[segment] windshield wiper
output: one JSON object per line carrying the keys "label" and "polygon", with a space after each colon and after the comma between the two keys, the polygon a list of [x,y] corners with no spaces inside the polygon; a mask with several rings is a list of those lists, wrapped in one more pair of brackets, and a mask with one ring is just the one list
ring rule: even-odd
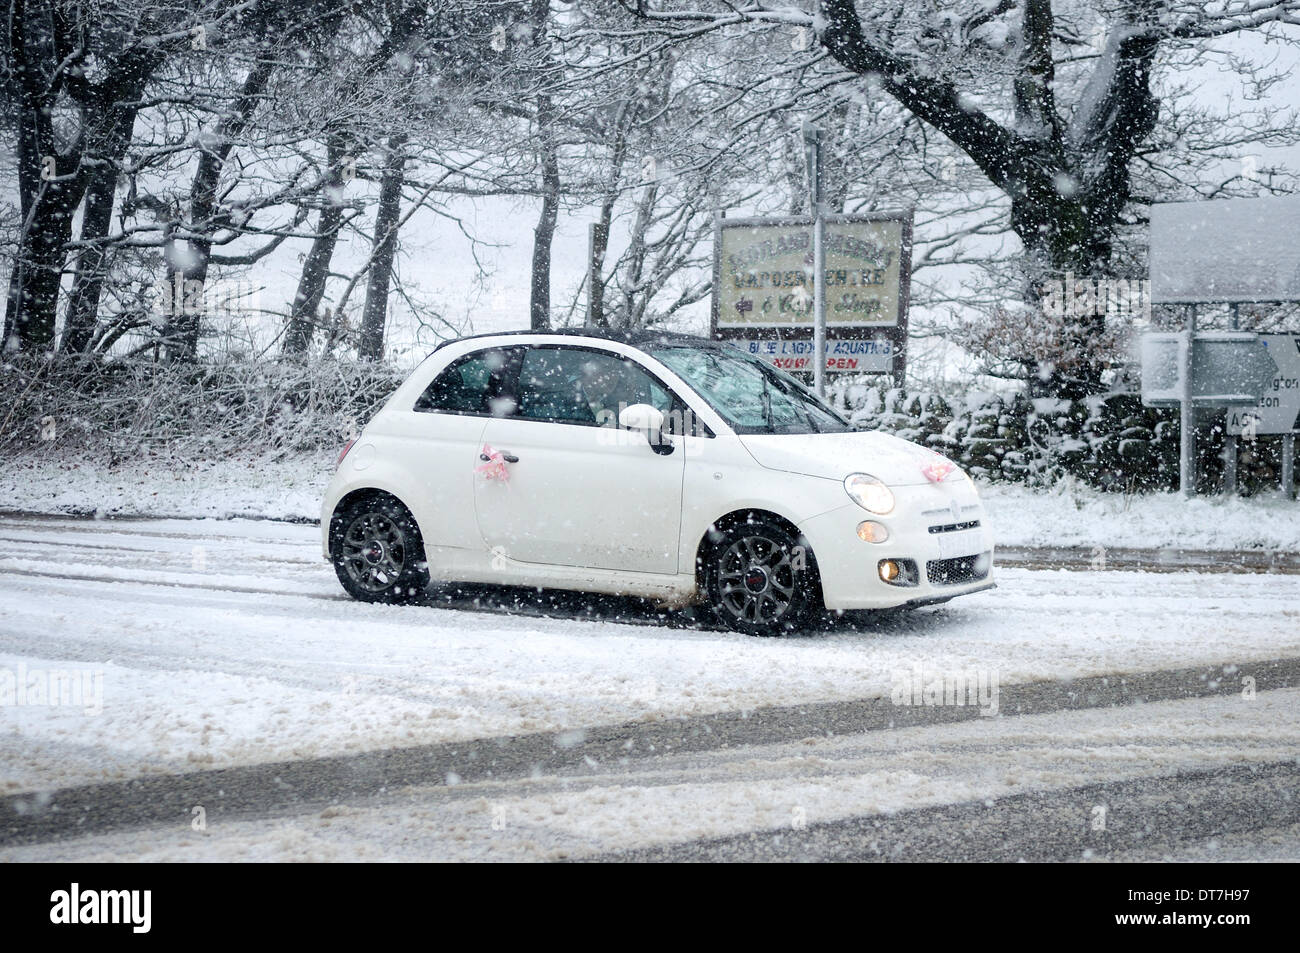
{"label": "windshield wiper", "polygon": [[774,434],[776,433],[774,419],[772,413],[772,404],[769,383],[765,375],[764,377],[764,385],[762,393],[761,400],[767,432]]}

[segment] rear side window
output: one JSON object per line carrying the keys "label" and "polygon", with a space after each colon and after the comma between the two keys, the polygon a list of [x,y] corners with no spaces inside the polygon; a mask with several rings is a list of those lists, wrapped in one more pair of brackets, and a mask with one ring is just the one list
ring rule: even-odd
{"label": "rear side window", "polygon": [[510,379],[517,369],[520,348],[492,348],[470,354],[458,359],[437,376],[416,402],[413,409],[417,411],[478,415],[509,416],[515,412],[515,401],[510,395]]}
{"label": "rear side window", "polygon": [[639,403],[650,404],[667,415],[673,407],[673,394],[636,364],[616,354],[579,348],[541,346],[525,350],[519,378],[519,415],[524,418],[544,421],[617,427],[618,415],[623,408]]}

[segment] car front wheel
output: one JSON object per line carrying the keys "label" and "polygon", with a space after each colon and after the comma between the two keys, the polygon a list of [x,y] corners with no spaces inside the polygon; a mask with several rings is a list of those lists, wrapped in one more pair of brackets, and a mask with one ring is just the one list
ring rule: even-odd
{"label": "car front wheel", "polygon": [[393,497],[376,495],[357,500],[336,512],[331,522],[330,553],[338,577],[345,590],[356,599],[369,602],[404,603],[420,597],[430,584],[422,541],[416,521],[408,509]]}
{"label": "car front wheel", "polygon": [[797,630],[822,603],[815,561],[805,540],[792,534],[777,521],[755,517],[724,530],[705,558],[705,587],[711,616],[731,629],[751,635],[774,636]]}

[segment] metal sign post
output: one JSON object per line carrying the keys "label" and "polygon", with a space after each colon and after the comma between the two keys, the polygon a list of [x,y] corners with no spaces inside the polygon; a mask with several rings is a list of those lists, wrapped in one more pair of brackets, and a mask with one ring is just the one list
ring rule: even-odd
{"label": "metal sign post", "polygon": [[1180,491],[1184,497],[1192,497],[1195,493],[1195,438],[1193,416],[1192,359],[1196,329],[1197,314],[1196,305],[1189,306],[1189,312],[1183,345],[1180,349],[1182,396],[1180,403]]}
{"label": "metal sign post", "polygon": [[814,308],[813,334],[814,350],[814,389],[819,396],[825,397],[826,353],[825,273],[825,223],[822,196],[823,174],[823,135],[820,127],[804,122],[802,129],[805,144],[810,213],[813,217],[813,286]]}
{"label": "metal sign post", "polygon": [[1186,496],[1194,495],[1195,408],[1231,407],[1258,401],[1280,369],[1260,335],[1242,332],[1196,332],[1196,315],[1194,305],[1188,317],[1187,330],[1175,333],[1150,332],[1142,336],[1142,402],[1149,406],[1178,406],[1180,411],[1180,490]]}
{"label": "metal sign post", "polygon": [[1295,499],[1296,494],[1295,481],[1295,433],[1287,433],[1282,436],[1282,466],[1281,470],[1282,490],[1286,499]]}
{"label": "metal sign post", "polygon": [[[1225,436],[1223,455],[1224,463],[1224,494],[1228,496],[1236,495],[1239,491],[1240,485],[1238,472],[1239,456],[1239,444],[1238,437],[1234,434],[1230,433]],[[1240,322],[1239,301],[1230,303],[1232,330],[1236,331],[1240,329]]]}

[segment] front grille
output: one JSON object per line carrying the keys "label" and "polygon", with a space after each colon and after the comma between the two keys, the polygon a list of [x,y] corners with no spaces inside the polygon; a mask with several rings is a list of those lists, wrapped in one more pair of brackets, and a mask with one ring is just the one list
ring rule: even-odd
{"label": "front grille", "polygon": [[940,586],[957,585],[981,580],[987,577],[991,561],[987,553],[968,556],[928,561],[926,565],[928,581],[931,585]]}
{"label": "front grille", "polygon": [[947,524],[930,526],[928,530],[930,534],[938,534],[978,528],[981,524],[979,520],[972,520],[968,521]]}

